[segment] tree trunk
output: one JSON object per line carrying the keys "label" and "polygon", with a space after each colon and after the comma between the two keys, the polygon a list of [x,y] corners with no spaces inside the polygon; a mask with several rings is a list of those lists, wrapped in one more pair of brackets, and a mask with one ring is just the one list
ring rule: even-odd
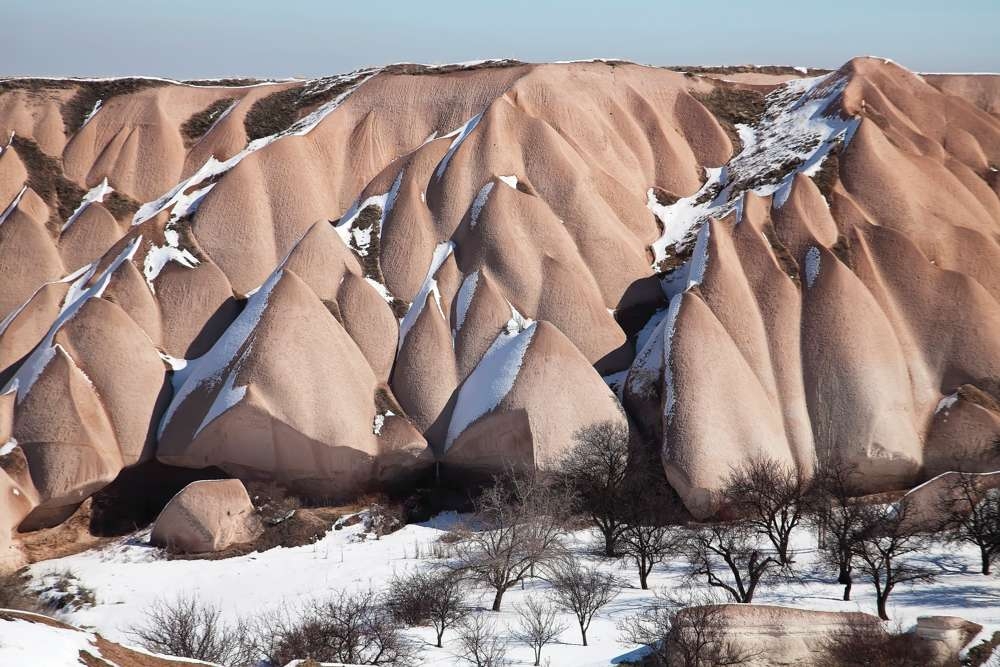
{"label": "tree trunk", "polygon": [[853,583],[851,573],[851,568],[841,563],[838,578],[838,583],[844,585],[843,601],[850,601],[850,595]]}
{"label": "tree trunk", "polygon": [[983,575],[989,575],[991,570],[991,566],[990,557],[986,549],[981,549],[981,570]]}
{"label": "tree trunk", "polygon": [[492,607],[492,611],[496,612],[500,611],[502,599],[504,594],[504,589],[498,589],[495,595]]}
{"label": "tree trunk", "polygon": [[647,578],[647,574],[644,567],[640,565],[639,570],[640,584],[641,590],[648,590]]}
{"label": "tree trunk", "polygon": [[581,629],[582,641],[583,646],[588,646],[587,639],[586,629],[581,625]]}
{"label": "tree trunk", "polygon": [[878,615],[880,619],[887,621],[890,620],[886,612],[886,604],[888,595],[887,594],[882,594],[877,597],[877,605]]}
{"label": "tree trunk", "polygon": [[442,631],[437,632],[437,645],[436,643],[437,648],[443,648],[442,641],[444,629],[442,627]]}
{"label": "tree trunk", "polygon": [[604,549],[604,553],[605,557],[612,557],[616,556],[616,546],[614,532],[615,532],[613,527],[603,527],[600,529],[603,536],[605,544]]}
{"label": "tree trunk", "polygon": [[535,658],[534,667],[540,667],[541,652],[540,649],[535,651]]}

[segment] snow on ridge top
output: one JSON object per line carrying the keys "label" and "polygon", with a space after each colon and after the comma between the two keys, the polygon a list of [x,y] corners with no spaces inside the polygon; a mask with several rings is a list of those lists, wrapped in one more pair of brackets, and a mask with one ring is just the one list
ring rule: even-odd
{"label": "snow on ridge top", "polygon": [[185,197],[185,192],[200,185],[214,180],[234,167],[249,155],[286,136],[303,136],[309,133],[328,115],[338,108],[342,102],[360,87],[378,73],[381,69],[365,69],[331,78],[331,84],[336,83],[348,82],[353,84],[341,93],[286,129],[250,142],[243,150],[223,162],[212,156],[193,174],[157,199],[143,204],[133,217],[132,225],[137,225],[151,218],[160,212],[175,205]]}
{"label": "snow on ridge top", "polygon": [[28,189],[28,185],[23,185],[18,193],[4,210],[0,214],[0,225],[2,225],[13,211],[17,208],[23,196]]}
{"label": "snow on ridge top", "polygon": [[[101,297],[115,271],[125,262],[133,259],[142,239],[142,235],[137,235],[105,269],[93,283],[87,286],[96,271],[99,260],[71,274],[75,279],[66,295],[60,312],[42,340],[34,349],[15,374],[0,393],[16,390],[17,395],[16,403],[20,404],[28,393],[35,382],[55,355],[54,337],[61,327],[75,315],[88,299]],[[66,282],[71,278],[67,277],[58,282]],[[5,321],[4,326],[10,323]]]}
{"label": "snow on ridge top", "polygon": [[460,146],[468,136],[478,125],[482,118],[484,112],[480,112],[471,118],[458,128],[439,138],[449,138],[454,137],[445,155],[435,170],[435,179],[440,179],[453,156]]}
{"label": "snow on ridge top", "polygon": [[520,371],[524,356],[537,328],[537,323],[533,322],[524,329],[515,333],[503,331],[498,335],[482,359],[469,375],[459,390],[455,406],[448,429],[445,445],[446,452],[466,429],[483,416],[495,409],[513,388]]}
{"label": "snow on ridge top", "polygon": [[449,240],[438,244],[434,250],[428,271],[420,289],[400,322],[397,352],[402,349],[407,334],[416,322],[424,307],[429,294],[434,294],[439,312],[444,316],[440,301],[441,297],[438,289],[437,282],[434,276],[450,255],[454,252],[455,244]]}
{"label": "snow on ridge top", "polygon": [[456,323],[453,333],[453,339],[457,338],[457,336],[463,325],[475,294],[478,284],[480,273],[476,270],[468,275],[464,278],[457,295],[455,304],[456,312],[455,319]]}
{"label": "snow on ridge top", "polygon": [[[214,387],[223,381],[224,387],[220,389],[195,435],[199,432],[212,420],[236,404],[245,395],[246,387],[235,387],[235,377],[241,362],[250,350],[252,343],[251,337],[267,306],[270,295],[284,273],[284,260],[264,283],[248,297],[245,307],[207,352],[199,358],[187,360],[181,370],[174,370],[174,396],[164,413],[157,431],[157,438],[161,437],[175,413],[191,393],[203,385]],[[228,368],[228,372],[225,378],[220,377]]]}
{"label": "snow on ridge top", "polygon": [[842,118],[836,104],[848,82],[848,76],[834,72],[820,77],[793,79],[778,87],[766,97],[767,107],[759,121],[752,126],[738,125],[737,129],[743,144],[742,150],[722,168],[708,169],[708,178],[699,191],[672,204],[664,205],[657,202],[652,187],[647,193],[647,206],[662,223],[664,232],[651,246],[654,254],[654,268],[668,256],[668,246],[685,246],[696,228],[710,218],[721,218],[738,208],[745,193],[749,191],[761,196],[773,195],[776,208],[784,204],[796,174],[814,176],[833,147],[839,143],[845,146],[849,144],[860,121],[857,117]]}
{"label": "snow on ridge top", "polygon": [[91,203],[98,203],[103,202],[104,197],[114,191],[109,184],[106,176],[101,182],[86,193],[80,203],[61,228],[60,233],[65,232],[78,218]]}

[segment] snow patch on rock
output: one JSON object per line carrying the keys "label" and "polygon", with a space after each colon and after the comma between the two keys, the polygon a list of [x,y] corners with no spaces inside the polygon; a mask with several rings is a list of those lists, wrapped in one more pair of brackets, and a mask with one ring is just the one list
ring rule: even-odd
{"label": "snow patch on rock", "polygon": [[475,198],[472,205],[470,215],[470,227],[474,228],[478,222],[480,214],[487,201],[489,196],[493,189],[494,185],[494,181],[490,180],[480,189]]}
{"label": "snow patch on rock", "polygon": [[819,275],[821,267],[821,254],[819,250],[816,246],[811,246],[806,252],[804,269],[807,286],[812,287]]}
{"label": "snow patch on rock", "polygon": [[211,389],[222,385],[209,410],[195,435],[213,420],[238,403],[245,396],[246,386],[235,386],[236,376],[240,366],[252,346],[252,336],[267,306],[270,295],[284,273],[284,260],[262,285],[251,293],[244,308],[233,322],[206,353],[200,357],[188,360],[181,372],[174,374],[175,393],[160,422],[157,434],[160,438],[178,409],[192,393],[203,386]]}
{"label": "snow patch on rock", "polygon": [[797,173],[814,176],[831,150],[838,144],[848,145],[861,119],[841,117],[837,104],[848,80],[843,74],[832,73],[824,76],[787,81],[766,97],[767,107],[760,121],[752,126],[736,125],[743,149],[723,167],[708,169],[706,182],[695,194],[668,205],[659,204],[651,187],[647,192],[647,206],[662,223],[662,235],[652,245],[655,267],[670,255],[669,248],[675,245],[675,252],[688,243],[695,230],[708,219],[724,217],[739,207],[745,192],[751,191],[760,196],[776,195],[775,206],[781,206]]}
{"label": "snow patch on rock", "polygon": [[439,244],[434,250],[429,268],[421,287],[400,323],[398,349],[401,350],[406,336],[419,317],[425,305],[428,295],[433,294],[439,311],[444,316],[440,301],[441,299],[435,275],[446,260],[454,252],[455,244],[451,241],[446,241]]}
{"label": "snow patch on rock", "polygon": [[109,185],[106,176],[99,184],[86,193],[80,203],[63,225],[60,231],[65,232],[78,218],[90,204],[103,202],[104,197],[111,193],[113,190]]}
{"label": "snow patch on rock", "polygon": [[463,325],[475,294],[478,285],[479,275],[478,269],[465,277],[459,290],[456,299],[456,310],[455,319],[456,323],[453,333],[453,338],[457,336]]}
{"label": "snow patch on rock", "polygon": [[442,138],[453,138],[448,150],[435,170],[435,179],[440,179],[443,175],[450,161],[461,145],[468,136],[474,130],[481,120],[483,113],[482,111],[471,118],[459,128],[443,136]]}
{"label": "snow patch on rock", "polygon": [[533,337],[537,325],[532,323],[524,329],[515,333],[504,331],[499,334],[489,348],[483,358],[470,374],[459,390],[456,403],[448,429],[445,445],[445,450],[449,449],[458,437],[471,425],[480,418],[495,409],[511,390],[518,376],[524,356]]}

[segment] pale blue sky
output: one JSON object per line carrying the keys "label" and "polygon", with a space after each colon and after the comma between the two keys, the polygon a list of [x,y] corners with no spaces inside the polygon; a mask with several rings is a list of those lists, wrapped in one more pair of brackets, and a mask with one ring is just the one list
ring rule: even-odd
{"label": "pale blue sky", "polygon": [[660,1],[620,0],[616,2],[498,0],[494,2],[355,0],[245,0],[238,2],[223,0],[0,0],[0,75],[159,75],[179,78],[236,75],[270,77],[309,76],[346,71],[360,66],[405,61],[437,63],[508,56],[532,62],[613,56],[653,64],[737,64],[744,63],[837,66],[854,55],[873,54],[891,58],[912,69],[924,71],[1000,71],[1000,0],[858,0],[783,2],[771,0]]}

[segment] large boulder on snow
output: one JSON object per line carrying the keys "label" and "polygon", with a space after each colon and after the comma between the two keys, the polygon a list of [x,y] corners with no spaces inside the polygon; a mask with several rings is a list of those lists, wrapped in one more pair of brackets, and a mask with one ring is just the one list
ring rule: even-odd
{"label": "large boulder on snow", "polygon": [[154,525],[150,539],[153,544],[178,553],[202,553],[220,551],[231,545],[250,542],[261,534],[262,526],[243,483],[235,479],[222,480],[202,480],[191,483],[174,496],[161,512]]}

